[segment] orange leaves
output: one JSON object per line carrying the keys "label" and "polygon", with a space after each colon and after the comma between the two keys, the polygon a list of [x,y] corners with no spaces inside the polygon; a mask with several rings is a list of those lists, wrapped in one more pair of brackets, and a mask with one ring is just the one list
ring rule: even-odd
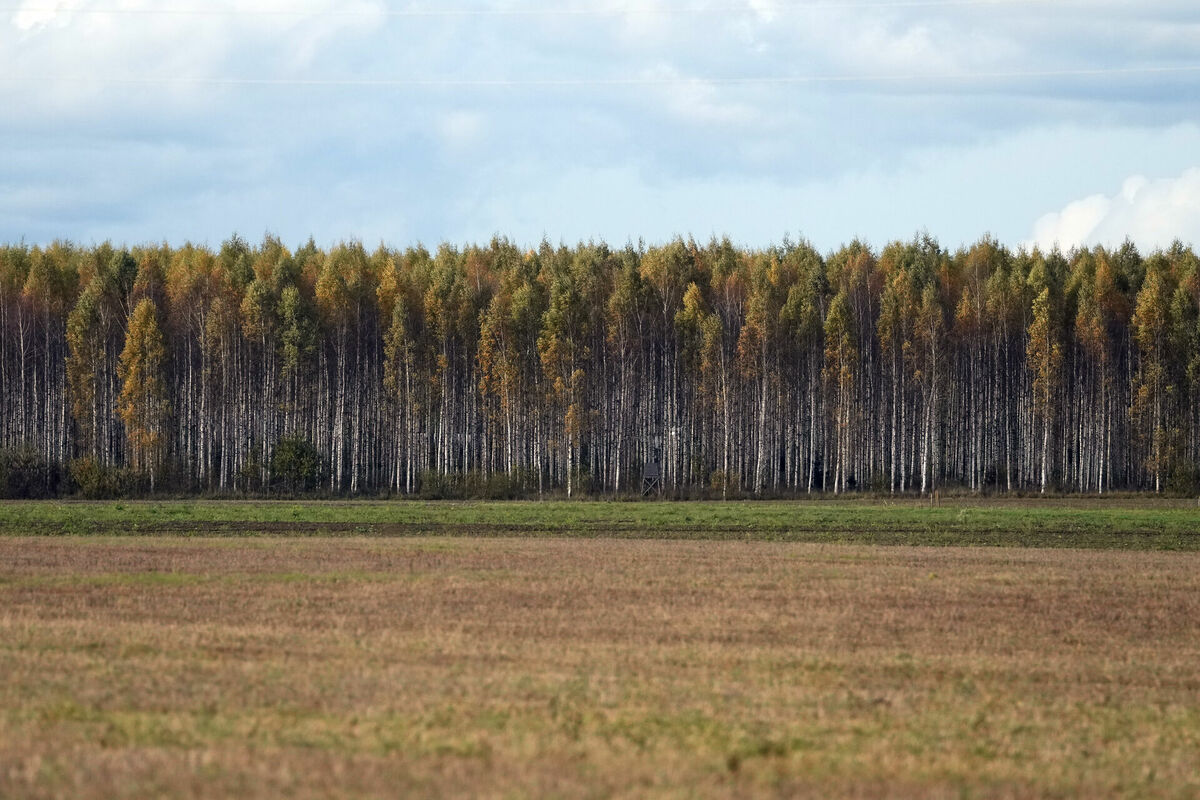
{"label": "orange leaves", "polygon": [[1049,285],[1035,297],[1033,308],[1033,319],[1028,331],[1029,338],[1027,353],[1033,372],[1034,403],[1040,414],[1053,415],[1053,396],[1062,366],[1063,354],[1058,332],[1058,321],[1055,316],[1055,309]]}
{"label": "orange leaves", "polygon": [[739,334],[736,347],[738,370],[747,379],[752,380],[760,377],[763,366],[763,354],[766,344],[767,338],[761,317],[753,314],[748,316]]}
{"label": "orange leaves", "polygon": [[858,357],[852,334],[853,324],[850,307],[845,291],[840,291],[831,301],[828,315],[825,322],[825,347],[827,379],[843,391],[848,391],[853,384],[854,374],[852,368]]}
{"label": "orange leaves", "polygon": [[133,456],[134,469],[148,469],[152,474],[163,456],[164,432],[170,408],[165,382],[166,350],[157,317],[157,310],[152,300],[147,297],[139,302],[130,319],[125,346],[121,356],[119,371],[123,384],[118,403],[118,412],[125,425]]}

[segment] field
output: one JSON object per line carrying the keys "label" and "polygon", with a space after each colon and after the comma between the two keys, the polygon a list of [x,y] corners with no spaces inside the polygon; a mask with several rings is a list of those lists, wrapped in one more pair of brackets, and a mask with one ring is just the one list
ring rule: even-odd
{"label": "field", "polygon": [[1097,502],[911,504],[310,504],[192,503],[0,504],[0,797],[288,796],[845,797],[1194,797],[1200,794],[1200,554],[1194,541],[1200,514],[1192,504],[1125,500]]}
{"label": "field", "polygon": [[965,545],[1134,549],[1200,550],[1200,507],[1195,500],[1169,500],[1128,496],[1099,499],[949,499],[934,506],[919,500],[822,500],[791,502],[375,502],[321,501],[0,502],[0,536],[38,534],[79,535],[229,535],[497,536],[650,539],[755,540],[850,544]]}

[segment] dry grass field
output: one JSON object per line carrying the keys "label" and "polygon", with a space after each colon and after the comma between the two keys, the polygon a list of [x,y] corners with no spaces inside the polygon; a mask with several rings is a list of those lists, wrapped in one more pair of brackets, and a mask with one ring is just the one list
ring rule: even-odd
{"label": "dry grass field", "polygon": [[243,795],[642,796],[1195,796],[1200,794],[1200,557],[1194,554],[975,548],[882,548],[804,543],[500,539],[6,539],[0,541],[0,792],[4,798]]}
{"label": "dry grass field", "polygon": [[0,798],[176,796],[795,797],[1194,797],[1200,794],[1200,554],[1003,548],[923,548],[768,542],[505,538],[1,538],[0,547]]}

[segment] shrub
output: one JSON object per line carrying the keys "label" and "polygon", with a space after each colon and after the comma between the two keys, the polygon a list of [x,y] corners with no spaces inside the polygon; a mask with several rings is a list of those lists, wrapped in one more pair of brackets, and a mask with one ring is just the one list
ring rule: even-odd
{"label": "shrub", "polygon": [[72,461],[70,467],[71,478],[80,493],[87,499],[110,499],[140,494],[148,488],[148,477],[127,468],[105,465],[90,456]]}
{"label": "shrub", "polygon": [[57,496],[62,487],[62,473],[59,465],[46,459],[32,447],[24,447],[19,449],[0,451],[0,496],[12,499],[31,499]]}
{"label": "shrub", "polygon": [[455,486],[454,476],[444,475],[434,470],[425,470],[420,473],[418,477],[419,496],[425,499],[457,499],[460,487]]}
{"label": "shrub", "polygon": [[235,489],[240,487],[244,491],[248,493],[252,491],[257,484],[259,489],[267,489],[262,484],[262,463],[258,457],[258,450],[252,447],[246,459],[238,470],[235,481]]}
{"label": "shrub", "polygon": [[536,479],[528,470],[512,475],[492,472],[486,476],[480,471],[472,471],[467,473],[446,475],[434,470],[426,470],[419,474],[418,493],[421,498],[438,500],[451,499],[459,500],[470,499],[499,500],[520,499],[530,495],[530,485],[535,485]]}
{"label": "shrub", "polygon": [[1200,466],[1190,461],[1181,461],[1174,466],[1168,477],[1166,489],[1168,493],[1181,496],[1192,496],[1200,494]]}
{"label": "shrub", "polygon": [[294,494],[311,490],[321,482],[324,471],[324,459],[314,445],[302,436],[295,435],[282,438],[276,442],[271,459],[271,470],[274,482],[284,487],[289,493]]}

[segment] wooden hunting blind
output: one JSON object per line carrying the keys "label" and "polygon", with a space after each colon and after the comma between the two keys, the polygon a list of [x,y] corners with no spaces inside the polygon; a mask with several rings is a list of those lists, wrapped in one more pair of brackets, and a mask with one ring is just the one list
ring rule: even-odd
{"label": "wooden hunting blind", "polygon": [[661,482],[661,466],[657,459],[647,461],[644,468],[642,494],[643,496],[647,495],[658,488]]}

